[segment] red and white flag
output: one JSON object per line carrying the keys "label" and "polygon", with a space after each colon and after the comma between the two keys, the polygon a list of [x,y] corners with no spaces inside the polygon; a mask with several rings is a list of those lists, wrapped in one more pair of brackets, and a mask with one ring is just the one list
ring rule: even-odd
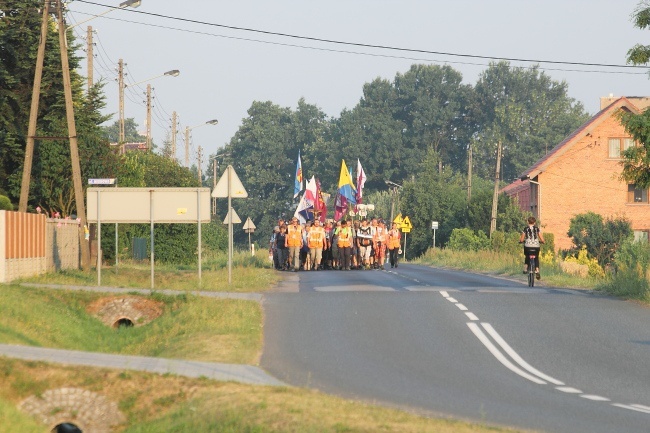
{"label": "red and white flag", "polygon": [[356,191],[356,203],[357,205],[362,203],[362,191],[365,184],[367,178],[359,159],[358,160],[357,168]]}

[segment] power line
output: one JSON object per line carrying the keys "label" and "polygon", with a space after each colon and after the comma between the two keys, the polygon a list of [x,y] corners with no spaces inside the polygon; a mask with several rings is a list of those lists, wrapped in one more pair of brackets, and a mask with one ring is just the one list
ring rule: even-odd
{"label": "power line", "polygon": [[[347,46],[404,52],[434,55],[496,61],[504,61],[526,63],[538,63],[575,66],[610,68],[640,69],[647,70],[649,67],[632,65],[621,65],[598,63],[575,62],[552,60],[541,60],[492,56],[488,56],[427,50],[379,45],[345,41],[290,34],[243,27],[233,26],[159,14],[131,9],[125,9],[127,12],[188,23],[222,28],[232,30],[248,32],[293,39]],[[76,0],[82,3],[110,8],[112,6],[85,0]],[[137,24],[151,25],[150,24],[133,22]],[[273,43],[266,41],[254,41],[256,42]],[[313,47],[300,47],[305,48],[318,49]],[[187,31],[183,29],[174,29],[176,30]],[[126,20],[117,20],[120,21],[131,22]]]}

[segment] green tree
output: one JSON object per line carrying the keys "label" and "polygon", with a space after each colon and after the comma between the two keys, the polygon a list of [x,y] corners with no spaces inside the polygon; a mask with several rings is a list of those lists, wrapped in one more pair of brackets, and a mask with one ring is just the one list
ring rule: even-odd
{"label": "green tree", "polygon": [[[36,57],[40,36],[42,2],[34,0],[5,0],[0,18],[0,162],[0,189],[16,202],[19,198],[22,179],[22,173]],[[116,161],[102,136],[99,124],[107,119],[100,114],[104,101],[100,86],[96,86],[85,96],[83,90],[84,82],[77,72],[79,58],[74,54],[78,47],[70,30],[68,36],[68,53],[82,178],[112,171],[116,166]],[[57,209],[68,215],[75,212],[72,190],[72,178],[68,139],[36,141],[28,203],[32,206],[39,205],[48,210]],[[51,21],[47,35],[36,136],[68,137],[57,26]]]}
{"label": "green tree", "polygon": [[[639,145],[630,148],[623,152],[621,164],[623,168],[620,178],[626,182],[634,184],[639,188],[645,189],[650,188],[650,111],[646,109],[641,114],[636,114],[625,111],[620,112],[620,119],[627,132],[632,136]],[[637,44],[627,52],[627,62],[636,65],[646,65],[650,60],[650,45]],[[650,5],[646,2],[641,2],[638,6],[633,15],[634,26],[640,29],[650,29]]]}
{"label": "green tree", "polygon": [[431,148],[420,166],[414,181],[405,182],[400,192],[400,206],[403,216],[409,216],[414,227],[408,237],[407,257],[417,257],[432,245],[431,221],[439,221],[439,226],[436,235],[436,243],[440,245],[447,243],[454,228],[461,228],[467,225],[467,202],[466,185],[463,177],[456,174],[450,169],[444,169],[439,173],[439,155]]}
{"label": "green tree", "polygon": [[[142,135],[138,132],[138,125],[133,118],[125,118],[124,124],[125,142],[130,142],[137,143],[146,141],[146,137]],[[103,128],[103,132],[106,139],[107,140],[112,143],[119,143],[119,120],[116,120],[115,122]]]}
{"label": "green tree", "polygon": [[[248,199],[234,201],[233,206],[243,219],[250,217],[257,227],[255,238],[263,245],[268,245],[268,238],[279,217],[292,215],[295,204],[293,198],[295,167],[299,146],[293,134],[296,130],[294,113],[288,108],[284,108],[268,102],[256,102],[248,109],[248,117],[244,119],[239,129],[223,151],[223,166],[232,165],[248,193]],[[226,200],[219,200],[219,214],[225,217],[227,211],[225,207]],[[238,239],[243,239],[244,235],[237,230]],[[303,131],[303,137],[308,137],[307,133]],[[303,169],[307,168],[303,160]]]}
{"label": "green tree", "polygon": [[[395,116],[403,125],[404,151],[402,157],[406,167],[413,167],[422,160],[422,156],[430,147],[440,155],[439,168],[443,165],[449,165],[456,171],[463,170],[466,164],[467,146],[472,132],[468,122],[467,111],[472,93],[471,86],[462,84],[462,74],[449,66],[425,65],[413,65],[406,73],[397,75],[394,81],[394,87],[397,97],[394,109]],[[411,173],[403,172],[399,178],[405,178]]]}
{"label": "green tree", "polygon": [[502,142],[502,178],[506,180],[514,179],[559,143],[569,134],[588,119],[583,106],[567,95],[568,87],[566,82],[556,82],[536,67],[530,69],[511,67],[508,62],[491,63],[489,68],[482,73],[475,87],[471,123],[476,125],[477,133],[474,139],[474,149],[475,173],[484,178],[489,178],[495,169],[497,142]]}

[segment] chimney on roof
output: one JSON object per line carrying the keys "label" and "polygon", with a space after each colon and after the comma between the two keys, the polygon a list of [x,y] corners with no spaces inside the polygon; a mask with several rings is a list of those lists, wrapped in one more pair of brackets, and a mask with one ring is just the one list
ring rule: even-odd
{"label": "chimney on roof", "polygon": [[614,97],[614,93],[610,93],[609,96],[600,98],[600,110],[602,110],[610,105],[620,98],[618,97]]}

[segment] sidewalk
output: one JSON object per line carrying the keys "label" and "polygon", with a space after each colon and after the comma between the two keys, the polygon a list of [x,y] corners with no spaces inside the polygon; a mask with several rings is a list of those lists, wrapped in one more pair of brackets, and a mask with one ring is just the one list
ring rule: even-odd
{"label": "sidewalk", "polygon": [[66,365],[74,365],[142,371],[163,374],[169,373],[181,376],[198,378],[203,377],[221,381],[231,381],[249,384],[259,385],[282,386],[286,385],[257,367],[246,365],[215,363],[137,356],[118,355],[25,346],[0,344],[0,356],[33,361],[41,361]]}

